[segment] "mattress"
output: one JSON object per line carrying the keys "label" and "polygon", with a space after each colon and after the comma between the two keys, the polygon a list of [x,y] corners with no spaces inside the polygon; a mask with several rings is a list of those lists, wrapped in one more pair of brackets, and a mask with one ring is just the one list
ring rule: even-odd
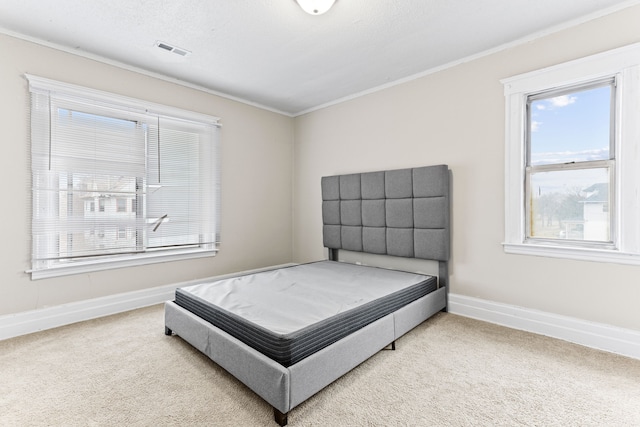
{"label": "mattress", "polygon": [[374,321],[437,289],[437,278],[432,276],[331,261],[321,261],[185,287],[176,289],[175,303],[202,318],[286,367],[297,362]]}

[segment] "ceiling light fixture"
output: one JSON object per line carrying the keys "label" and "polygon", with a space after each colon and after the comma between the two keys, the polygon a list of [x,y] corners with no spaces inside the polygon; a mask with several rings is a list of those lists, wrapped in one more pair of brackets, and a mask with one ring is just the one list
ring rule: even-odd
{"label": "ceiling light fixture", "polygon": [[336,0],[296,0],[300,7],[306,12],[312,15],[320,15],[328,11],[332,7]]}

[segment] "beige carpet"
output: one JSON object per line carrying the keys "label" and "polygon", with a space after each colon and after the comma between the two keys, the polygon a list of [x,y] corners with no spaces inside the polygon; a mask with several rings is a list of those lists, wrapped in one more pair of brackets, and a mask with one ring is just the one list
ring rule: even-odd
{"label": "beige carpet", "polygon": [[[289,416],[289,426],[640,426],[640,361],[588,349],[561,341],[442,313],[417,328],[398,341],[396,351],[385,350],[292,411]],[[143,309],[0,342],[0,426],[276,426],[270,406],[179,338],[164,336],[162,305]]]}

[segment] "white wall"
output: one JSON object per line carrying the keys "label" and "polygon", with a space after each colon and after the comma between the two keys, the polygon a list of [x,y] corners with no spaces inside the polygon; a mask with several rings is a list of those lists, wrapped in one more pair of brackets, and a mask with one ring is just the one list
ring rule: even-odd
{"label": "white wall", "polygon": [[[0,35],[0,170],[3,192],[0,210],[0,234],[4,241],[0,248],[0,315],[20,312],[143,289],[291,261],[292,182],[293,119],[288,117],[151,77],[4,35]],[[29,100],[27,83],[23,73],[27,73],[217,116],[222,118],[222,235],[221,251],[217,257],[158,264],[43,280],[31,281],[25,270],[30,269],[30,203],[29,123],[28,118]]]}
{"label": "white wall", "polygon": [[448,164],[453,173],[451,288],[453,293],[640,331],[640,267],[504,254],[501,246],[504,236],[504,96],[500,79],[640,41],[640,7],[636,6],[623,11],[476,59],[418,79],[298,117],[295,124],[294,235],[295,261],[307,261],[326,257],[322,247],[320,177],[325,175],[419,166],[443,163]]}

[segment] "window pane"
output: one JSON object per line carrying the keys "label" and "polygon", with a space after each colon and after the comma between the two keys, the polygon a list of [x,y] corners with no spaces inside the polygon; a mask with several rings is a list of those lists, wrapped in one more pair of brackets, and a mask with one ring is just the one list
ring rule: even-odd
{"label": "window pane", "polygon": [[611,158],[610,146],[612,114],[612,83],[600,87],[532,100],[529,109],[530,158],[529,165],[559,164],[573,162],[579,162],[599,160],[607,160]]}
{"label": "window pane", "polygon": [[[123,227],[135,229],[137,225],[135,213],[116,213],[116,196],[127,199],[136,197],[135,186],[131,184],[131,180],[124,177],[90,176],[83,174],[70,174],[48,173],[49,181],[57,181],[57,188],[45,187],[34,191],[34,205],[44,207],[34,212],[33,235],[34,246],[41,259],[70,259],[77,257],[135,251],[136,247],[135,235],[130,239],[116,239],[117,229]],[[96,211],[96,201],[100,208]]]}
{"label": "window pane", "polygon": [[529,238],[562,239],[583,241],[606,242],[611,242],[610,209],[610,188],[609,171],[605,168],[595,169],[577,169],[557,171],[530,173],[530,189]]}
{"label": "window pane", "polygon": [[148,248],[191,246],[214,243],[214,235],[208,232],[214,219],[212,215],[213,193],[208,190],[209,172],[212,166],[211,154],[205,147],[211,143],[206,137],[211,129],[198,124],[161,118],[159,135],[155,127],[150,127],[150,141],[148,152],[149,166],[148,170],[147,215],[147,236]]}
{"label": "window pane", "polygon": [[53,170],[108,174],[113,175],[127,175],[134,174],[143,176],[145,168],[145,161],[144,128],[140,123],[130,120],[117,119],[111,117],[63,108],[57,108],[57,114],[53,116],[52,137],[51,145],[46,155],[49,156],[47,168]]}

